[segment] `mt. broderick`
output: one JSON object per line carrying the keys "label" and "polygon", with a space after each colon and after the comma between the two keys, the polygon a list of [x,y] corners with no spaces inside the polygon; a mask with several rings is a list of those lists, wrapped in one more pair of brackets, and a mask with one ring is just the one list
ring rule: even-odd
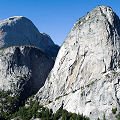
{"label": "mt. broderick", "polygon": [[[40,103],[48,107],[53,109],[54,112],[62,106],[64,110],[65,109],[71,112],[75,113],[79,113],[88,116],[92,120],[96,120],[98,119],[102,120],[104,116],[108,120],[117,120],[116,116],[119,114],[120,110],[120,51],[120,21],[117,15],[113,11],[110,7],[102,6],[98,6],[86,15],[77,21],[68,35],[60,49],[53,68],[48,77],[46,81],[44,86],[40,89],[36,96],[38,96]],[[115,112],[112,111],[115,110]]]}
{"label": "mt. broderick", "polygon": [[[16,111],[14,110],[18,110],[19,105],[23,105],[23,104],[28,97],[38,92],[39,89],[43,86],[46,79],[54,64],[54,60],[52,59],[55,59],[58,51],[59,50],[59,46],[55,45],[51,38],[47,34],[43,33],[40,33],[34,25],[30,20],[24,17],[18,16],[14,17],[12,17],[2,21],[0,21],[0,112],[4,112],[11,113]],[[11,105],[11,103],[7,103],[6,101],[10,101],[10,99],[5,98],[6,95],[15,99],[13,103],[13,100]],[[5,103],[4,105],[2,104]]]}
{"label": "mt. broderick", "polygon": [[44,33],[40,33],[33,23],[31,22],[33,21],[31,21],[25,17],[21,16],[14,16],[16,17],[12,17],[2,21],[0,21],[0,48],[3,48],[11,46],[21,46],[25,45],[34,46],[39,48],[43,51],[48,55],[51,57],[55,58],[59,49],[59,46],[55,45],[51,38],[50,37],[50,36]]}

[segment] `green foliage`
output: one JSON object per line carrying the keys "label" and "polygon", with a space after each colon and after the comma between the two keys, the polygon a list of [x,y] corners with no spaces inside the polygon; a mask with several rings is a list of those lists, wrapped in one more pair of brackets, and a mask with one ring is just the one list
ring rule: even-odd
{"label": "green foliage", "polygon": [[31,107],[30,105],[27,109],[24,105],[22,108],[21,106],[18,111],[12,115],[12,118],[19,116],[21,116],[19,117],[23,120],[30,120],[33,116],[35,118],[41,115],[38,113],[39,106],[40,107],[37,101],[33,102],[35,103],[30,103]]}
{"label": "green foliage", "polygon": [[10,119],[8,118],[10,118],[12,113],[14,113],[17,109],[19,105],[19,96],[15,95],[17,96],[13,96],[11,91],[9,89],[8,91],[0,90],[0,118]]}
{"label": "green foliage", "polygon": [[109,73],[105,75],[107,77],[105,78],[110,78],[110,77]]}
{"label": "green foliage", "polygon": [[92,85],[97,81],[99,80],[97,79],[91,82],[87,85],[86,86],[86,87],[90,87]]}
{"label": "green foliage", "polygon": [[74,113],[68,112],[68,111],[61,108],[54,114],[54,119],[52,120],[57,120],[61,118],[61,120],[89,120],[89,118],[85,117],[82,115],[81,115]]}
{"label": "green foliage", "polygon": [[68,111],[61,108],[60,109],[55,112],[57,113],[53,113],[52,110],[39,105],[39,104],[36,100],[35,103],[31,106],[29,108],[21,107],[20,108],[18,112],[14,113],[11,118],[13,118],[19,116],[21,116],[19,117],[23,120],[30,120],[32,118],[41,118],[41,120],[59,120],[61,117],[61,120],[89,120],[89,118],[82,116],[84,115],[79,115],[78,113],[78,115],[74,113],[68,112]]}
{"label": "green foliage", "polygon": [[54,115],[54,120],[58,120],[62,115],[62,111],[63,112],[61,108],[59,110],[58,109]]}
{"label": "green foliage", "polygon": [[114,116],[118,119],[116,120],[120,120],[120,111],[119,113]]}
{"label": "green foliage", "polygon": [[49,74],[47,78],[49,82],[51,75],[52,74]]}
{"label": "green foliage", "polygon": [[78,90],[74,90],[74,91],[71,92],[74,93]]}
{"label": "green foliage", "polygon": [[[40,103],[37,100],[37,99],[33,101],[33,97],[31,97],[27,103],[28,107],[22,106],[24,107],[19,107],[19,108],[15,113],[14,111],[10,112],[2,111],[0,114],[0,120],[9,120],[13,118],[19,117],[23,120],[30,120],[32,118],[41,118],[41,120],[60,120],[58,119],[65,120],[89,120],[89,118],[85,117],[82,115],[77,114],[69,112],[66,110],[62,109],[62,107],[55,112],[57,113],[52,113],[54,112],[50,109],[44,107],[38,104]],[[14,104],[17,100],[17,98],[13,98],[12,95],[10,98],[10,94],[13,94],[9,91],[5,92],[6,91],[2,92],[4,91],[0,92],[0,94],[2,97],[3,98],[8,98],[8,101],[5,103],[9,104],[6,106],[4,105],[0,107],[8,107],[7,109],[11,110],[12,108],[9,106],[14,105]],[[68,95],[66,94],[62,96]],[[5,102],[4,100],[3,102]]]}
{"label": "green foliage", "polygon": [[82,85],[81,90],[84,90],[84,86],[83,87]]}
{"label": "green foliage", "polygon": [[103,120],[106,120],[105,114],[104,113]]}
{"label": "green foliage", "polygon": [[63,96],[59,96],[55,98],[55,101],[62,97]]}
{"label": "green foliage", "polygon": [[117,108],[112,108],[112,113],[115,114],[116,114]]}
{"label": "green foliage", "polygon": [[120,120],[120,116],[117,116],[117,120]]}
{"label": "green foliage", "polygon": [[69,95],[66,93],[66,94],[59,96],[55,98],[55,101],[62,97]]}
{"label": "green foliage", "polygon": [[82,91],[81,94],[81,96],[84,96],[84,91]]}
{"label": "green foliage", "polygon": [[113,70],[112,73],[114,76],[117,75],[117,72]]}

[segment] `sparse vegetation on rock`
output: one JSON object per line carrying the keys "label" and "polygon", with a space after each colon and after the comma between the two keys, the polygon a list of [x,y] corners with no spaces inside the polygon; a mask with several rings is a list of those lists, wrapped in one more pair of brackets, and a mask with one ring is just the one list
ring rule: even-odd
{"label": "sparse vegetation on rock", "polygon": [[10,119],[19,117],[20,118],[23,120],[30,120],[32,118],[41,118],[41,120],[60,120],[58,119],[65,120],[89,120],[89,118],[79,114],[73,113],[71,113],[63,109],[62,110],[62,106],[58,111],[57,109],[56,113],[53,113],[52,109],[47,109],[49,108],[44,107],[41,105],[38,104],[40,103],[36,100],[34,101],[30,98],[28,103],[29,105],[29,107],[25,107],[25,106],[19,108],[19,110],[17,112],[11,113],[2,112],[0,115],[0,119],[8,120]]}

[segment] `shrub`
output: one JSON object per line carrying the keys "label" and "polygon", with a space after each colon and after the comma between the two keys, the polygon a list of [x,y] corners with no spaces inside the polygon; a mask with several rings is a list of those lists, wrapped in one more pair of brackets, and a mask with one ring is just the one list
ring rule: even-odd
{"label": "shrub", "polygon": [[67,120],[89,120],[89,118],[85,117],[82,115],[81,115],[74,113],[69,112],[66,110],[65,110],[61,107],[55,112],[57,113],[52,113],[54,112],[50,109],[44,107],[38,104],[40,103],[36,100],[34,101],[30,99],[28,103],[29,103],[29,107],[26,108],[25,106],[19,108],[19,110],[14,113],[10,113],[12,114],[4,112],[0,113],[0,120],[8,120],[19,116],[22,120],[30,120],[32,118],[40,118],[42,120],[60,120],[58,119]]}
{"label": "shrub", "polygon": [[105,114],[104,113],[103,120],[106,120]]}
{"label": "shrub", "polygon": [[117,108],[112,108],[112,113],[115,114],[116,114]]}

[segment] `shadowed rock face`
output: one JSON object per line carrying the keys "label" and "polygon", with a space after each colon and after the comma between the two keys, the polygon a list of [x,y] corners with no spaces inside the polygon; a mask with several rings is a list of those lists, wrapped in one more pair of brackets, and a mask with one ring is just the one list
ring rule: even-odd
{"label": "shadowed rock face", "polygon": [[[3,48],[16,45],[29,45],[34,46],[39,48],[43,51],[48,55],[51,57],[55,58],[59,49],[59,46],[55,45],[54,43],[50,37],[50,36],[44,33],[40,33],[33,23],[28,19],[22,16],[14,16],[16,17],[12,17],[2,21],[0,21],[0,48]],[[53,47],[54,47],[54,49],[49,49]]]}
{"label": "shadowed rock face", "polygon": [[[116,114],[120,113],[119,112],[120,96],[119,78],[120,72],[119,68],[120,52],[120,21],[117,15],[113,11],[110,7],[103,6],[99,6],[91,11],[85,16],[77,21],[68,35],[59,51],[55,64],[45,83],[45,85],[41,88],[37,94],[40,102],[46,104],[55,111],[62,105],[64,109],[66,109],[69,111],[78,113],[82,114],[89,116],[92,120],[96,120],[98,117],[103,120],[104,113],[107,120],[112,119],[110,120],[116,119],[114,114],[112,112],[112,108],[117,108]],[[54,101],[52,103],[48,104],[50,101]]]}
{"label": "shadowed rock face", "polygon": [[20,99],[24,100],[31,95],[36,93],[43,85],[49,73],[53,66],[54,62],[54,61],[39,49],[32,47],[22,46],[20,47],[9,47],[5,49],[0,50],[0,89],[3,90],[7,91],[10,90],[14,93],[18,92],[19,96],[20,94]]}
{"label": "shadowed rock face", "polygon": [[[18,108],[18,107],[24,103],[27,98],[34,94],[38,92],[39,89],[43,86],[46,79],[54,64],[53,57],[55,60],[58,50],[59,50],[59,46],[55,45],[50,36],[44,33],[40,33],[38,30],[30,20],[24,17],[20,16],[15,16],[17,17],[12,17],[2,21],[0,21],[0,94],[4,94],[0,96],[0,111],[2,112],[2,108],[1,106],[5,106],[3,111],[6,112],[15,112]],[[2,105],[2,100],[9,102],[11,101],[6,98],[3,97],[7,94],[8,98],[13,99],[10,97],[14,97],[14,105],[11,104],[13,103],[8,103],[7,102],[8,106],[6,104]],[[8,109],[11,108],[11,110]]]}

